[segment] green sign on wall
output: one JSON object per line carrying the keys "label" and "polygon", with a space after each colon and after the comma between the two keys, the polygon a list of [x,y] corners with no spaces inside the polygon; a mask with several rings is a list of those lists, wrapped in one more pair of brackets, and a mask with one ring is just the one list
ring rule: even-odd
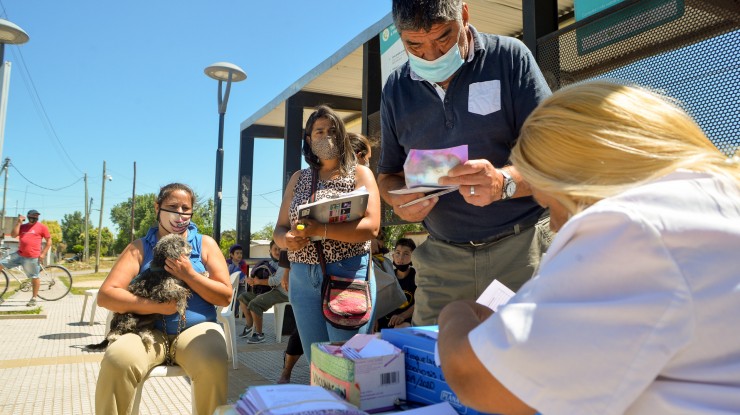
{"label": "green sign on wall", "polygon": [[574,4],[575,10],[575,16],[576,22],[591,15],[597,13],[621,2],[625,0],[575,0]]}
{"label": "green sign on wall", "polygon": [[[633,5],[626,7],[588,24],[576,30],[577,46],[579,55],[587,54],[604,47],[647,31],[681,17],[685,10],[684,0],[641,0]],[[586,1],[586,6],[594,6],[590,8],[581,6],[581,12],[586,13],[589,9],[591,14],[601,11],[595,9],[597,1]],[[617,3],[623,0],[602,3]],[[577,7],[580,2],[576,2]]]}

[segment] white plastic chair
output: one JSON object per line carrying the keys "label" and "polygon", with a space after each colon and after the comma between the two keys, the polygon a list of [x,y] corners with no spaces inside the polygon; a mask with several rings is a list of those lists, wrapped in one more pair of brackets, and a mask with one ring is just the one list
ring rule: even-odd
{"label": "white plastic chair", "polygon": [[89,289],[85,291],[84,296],[83,308],[81,313],[80,322],[83,322],[88,301],[91,297],[92,300],[90,314],[89,325],[93,326],[97,305],[97,296],[100,289]]}
{"label": "white plastic chair", "polygon": [[238,369],[236,330],[235,314],[233,310],[237,299],[237,295],[240,272],[231,273],[232,297],[230,304],[225,307],[217,306],[217,320],[224,326],[224,330],[227,347],[228,356],[232,361],[234,370]]}
{"label": "white plastic chair", "polygon": [[[233,361],[233,368],[237,369],[238,360],[236,356],[236,330],[233,313],[231,310],[232,306],[236,300],[236,292],[238,287],[239,271],[231,275],[231,281],[233,289],[231,304],[227,307],[217,307],[217,320],[224,325],[225,330],[221,330],[221,333],[224,337],[226,341],[228,358]],[[181,376],[188,377],[185,371],[180,366],[176,365],[170,366],[161,365],[153,367],[137,386],[131,412],[132,415],[138,415],[145,381],[152,377],[174,377]],[[196,412],[194,405],[195,398],[191,386],[191,397],[192,413]],[[109,313],[107,325],[109,325],[113,313]]]}
{"label": "white plastic chair", "polygon": [[289,302],[278,303],[273,305],[274,317],[274,322],[276,342],[281,344],[282,340],[282,328],[284,319],[285,307],[291,303]]}

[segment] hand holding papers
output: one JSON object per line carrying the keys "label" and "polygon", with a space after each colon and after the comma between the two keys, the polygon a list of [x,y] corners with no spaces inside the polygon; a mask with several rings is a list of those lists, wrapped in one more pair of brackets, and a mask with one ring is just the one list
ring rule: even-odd
{"label": "hand holding papers", "polygon": [[390,191],[391,194],[404,194],[436,192],[399,206],[404,207],[438,196],[457,190],[459,186],[444,186],[438,184],[439,178],[447,175],[450,169],[468,160],[468,145],[459,146],[443,149],[423,150],[411,149],[404,164],[404,172],[406,184],[406,188]]}

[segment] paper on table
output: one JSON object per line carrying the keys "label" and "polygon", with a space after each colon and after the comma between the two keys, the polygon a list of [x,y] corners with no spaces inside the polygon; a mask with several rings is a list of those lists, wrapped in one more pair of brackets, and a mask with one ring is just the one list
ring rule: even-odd
{"label": "paper on table", "polygon": [[264,410],[269,409],[269,413],[276,414],[290,414],[308,412],[314,410],[345,409],[349,405],[335,395],[319,386],[295,385],[267,385],[263,386],[250,387],[246,392],[250,397],[252,407],[257,410]]}
{"label": "paper on table", "polygon": [[367,358],[374,357],[391,355],[399,353],[398,349],[395,348],[392,344],[387,341],[375,338],[369,342],[359,351],[359,355],[363,358]]}
{"label": "paper on table", "polygon": [[377,336],[373,334],[355,334],[354,336],[344,343],[343,347],[350,347],[354,349],[359,350],[363,348],[372,340],[377,338]]}
{"label": "paper on table", "polygon": [[476,302],[489,308],[496,312],[498,311],[498,307],[507,303],[515,294],[512,290],[507,287],[497,280],[494,280],[484,291],[476,301]]}

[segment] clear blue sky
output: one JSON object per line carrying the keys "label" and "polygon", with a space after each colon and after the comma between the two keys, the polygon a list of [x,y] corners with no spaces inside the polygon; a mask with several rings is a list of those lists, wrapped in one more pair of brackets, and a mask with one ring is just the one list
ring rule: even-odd
{"label": "clear blue sky", "polygon": [[[248,80],[233,85],[226,115],[224,142],[225,149],[222,214],[222,230],[235,229],[239,124],[339,48],[390,11],[390,0],[254,1],[136,0],[115,2],[86,0],[0,0],[0,16],[22,27],[30,36],[28,44],[6,46],[5,59],[12,63],[9,103],[2,158],[11,158],[6,205],[8,216],[35,208],[42,213],[41,219],[60,221],[65,214],[84,210],[83,174],[88,173],[88,186],[94,210],[100,207],[103,160],[113,180],[106,183],[103,226],[113,227],[108,215],[111,207],[131,198],[134,160],[137,165],[136,194],[156,193],[161,185],[176,181],[187,183],[202,197],[213,198],[218,125],[217,102],[217,82],[204,75],[204,67],[219,61],[229,61],[246,70]],[[282,140],[259,140],[256,146],[252,228],[253,232],[276,220],[281,198]],[[97,227],[99,211],[92,211],[91,221]]]}

